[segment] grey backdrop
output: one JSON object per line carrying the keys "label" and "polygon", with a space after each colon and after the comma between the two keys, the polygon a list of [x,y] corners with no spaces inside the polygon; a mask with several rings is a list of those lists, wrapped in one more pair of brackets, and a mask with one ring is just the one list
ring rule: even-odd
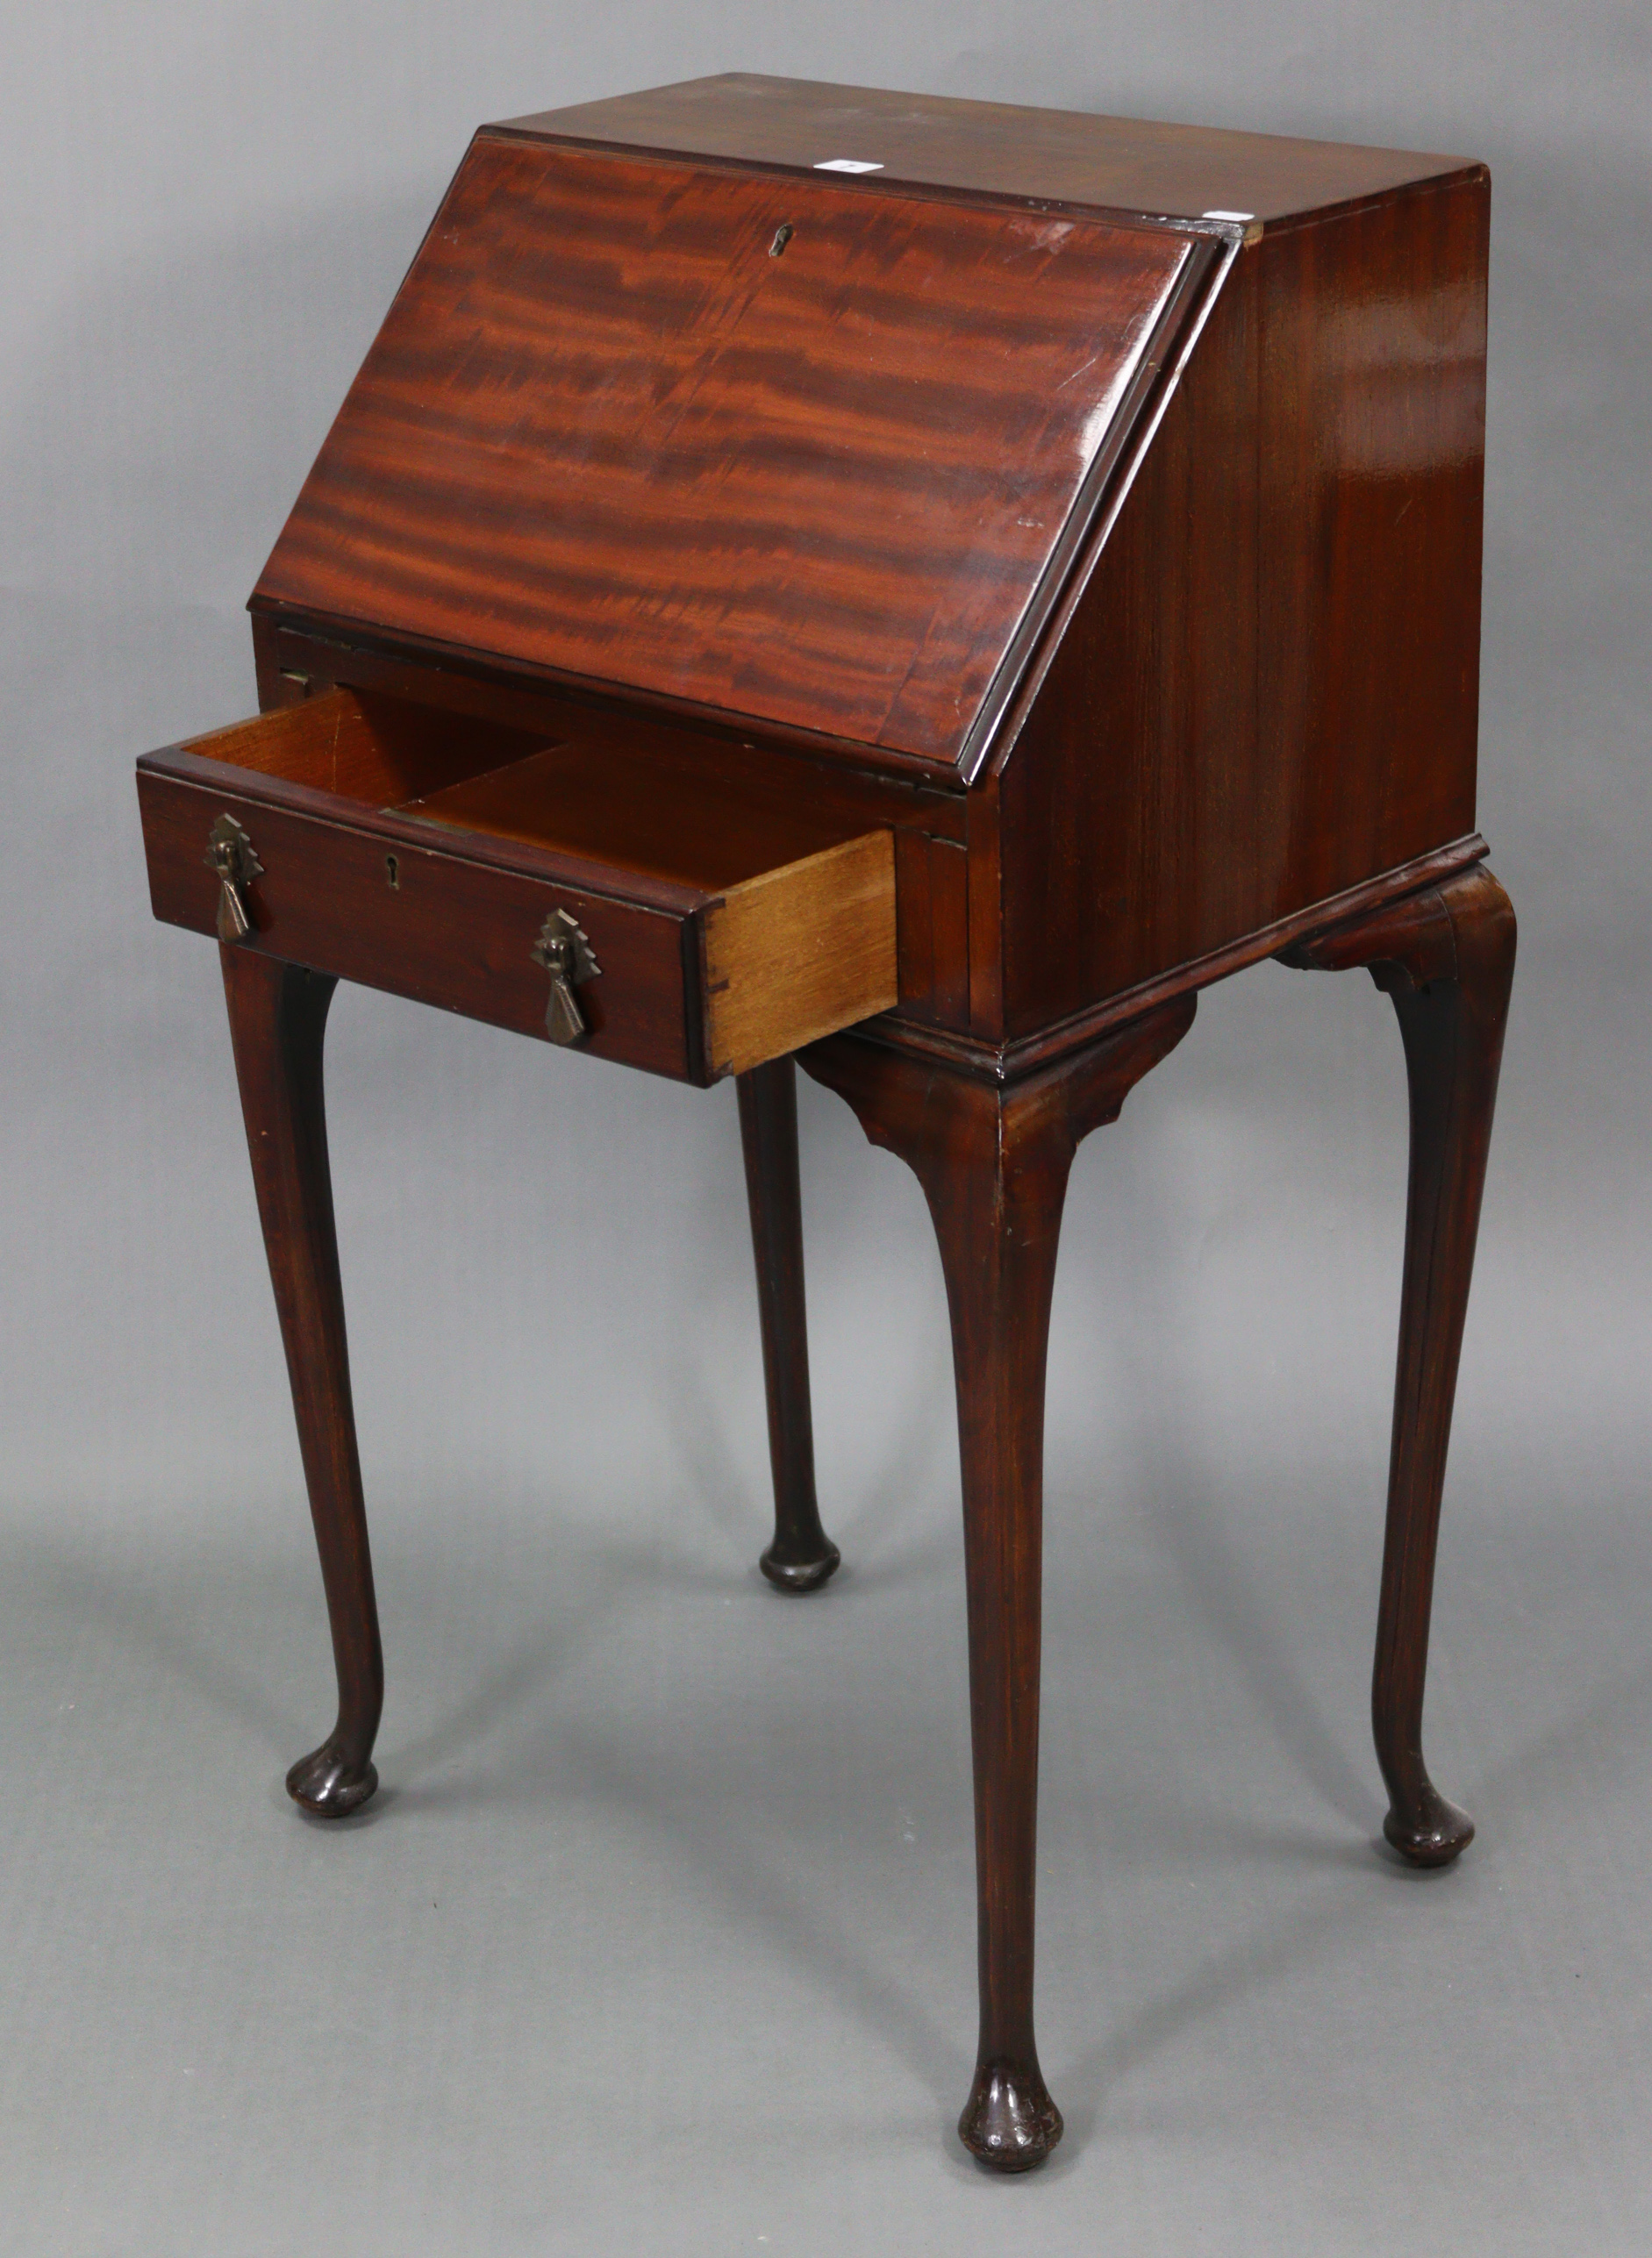
{"label": "grey backdrop", "polygon": [[[0,293],[6,822],[0,830],[0,2250],[236,2254],[586,2252],[1641,2252],[1652,2231],[1652,1533],[1646,1515],[1651,18],[1639,2],[741,0],[711,12],[500,0],[7,10]],[[587,1066],[359,990],[341,994],[328,1067],[344,1268],[390,1678],[378,1805],[328,1835],[285,1803],[282,1770],[332,1711],[324,1621],[211,950],[148,921],[131,758],[255,703],[241,602],[469,131],[479,119],[731,67],[1451,150],[1486,158],[1495,178],[1482,821],[1523,920],[1521,954],[1440,1562],[1430,1724],[1434,1769],[1482,1836],[1458,1870],[1419,1881],[1374,1847],[1381,1815],[1365,1727],[1405,1176],[1403,1069],[1388,1004],[1357,981],[1262,968],[1210,994],[1183,1047],[1076,1168],[1058,1290],[1051,1375],[1040,2025],[1068,2138],[1035,2182],[994,2183],[950,2133],[973,2043],[973,1926],[955,1434],[940,1272],[914,1181],[807,1088],[802,1104],[821,1490],[848,1565],[823,1599],[789,1604],[755,1576],[767,1509],[760,1373],[732,1090],[708,1096]]]}

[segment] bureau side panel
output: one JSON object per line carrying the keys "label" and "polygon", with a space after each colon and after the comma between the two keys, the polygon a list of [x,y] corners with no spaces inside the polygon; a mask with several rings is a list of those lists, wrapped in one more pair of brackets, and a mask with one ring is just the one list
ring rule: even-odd
{"label": "bureau side panel", "polygon": [[1472,832],[1477,705],[1488,184],[1484,173],[1267,236],[1241,252],[1002,780],[1005,1026],[1016,1037],[1162,975]]}
{"label": "bureau side panel", "polygon": [[[1250,914],[1263,797],[1256,738],[1258,247],[1246,248],[1224,286],[999,780],[1003,1032],[1012,1038],[1033,1032],[1194,953],[1205,932],[1233,930]],[[972,955],[989,944],[974,921]]]}
{"label": "bureau side panel", "polygon": [[1474,830],[1479,662],[1489,179],[1483,169],[1456,185],[1413,190],[1364,210],[1290,231],[1262,246],[1259,696],[1274,800],[1267,829],[1271,856],[1260,875],[1283,911],[1318,899]]}

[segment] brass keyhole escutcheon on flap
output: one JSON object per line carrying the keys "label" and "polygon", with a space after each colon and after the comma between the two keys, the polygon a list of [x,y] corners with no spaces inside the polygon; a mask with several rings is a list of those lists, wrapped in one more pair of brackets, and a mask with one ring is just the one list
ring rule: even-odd
{"label": "brass keyhole escutcheon on flap", "polygon": [[601,975],[587,935],[569,911],[559,908],[548,916],[530,954],[550,975],[550,990],[546,1011],[546,1029],[551,1040],[566,1046],[578,1043],[590,1031],[575,990],[577,985]]}
{"label": "brass keyhole escutcheon on flap", "polygon": [[246,940],[254,929],[246,889],[264,870],[247,832],[227,811],[218,818],[211,832],[205,863],[221,881],[217,918],[217,935],[222,943],[233,944]]}
{"label": "brass keyhole escutcheon on flap", "polygon": [[790,223],[782,223],[776,229],[769,247],[769,257],[778,257],[783,254],[789,242],[793,239],[795,229]]}

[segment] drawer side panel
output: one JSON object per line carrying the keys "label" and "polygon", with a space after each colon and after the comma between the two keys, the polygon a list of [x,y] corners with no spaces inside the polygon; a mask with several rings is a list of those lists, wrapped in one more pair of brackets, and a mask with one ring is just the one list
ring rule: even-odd
{"label": "drawer side panel", "polygon": [[741,1072],[894,1006],[898,999],[894,845],[890,833],[882,831],[843,844],[734,890],[704,913],[708,1056],[712,1075]]}

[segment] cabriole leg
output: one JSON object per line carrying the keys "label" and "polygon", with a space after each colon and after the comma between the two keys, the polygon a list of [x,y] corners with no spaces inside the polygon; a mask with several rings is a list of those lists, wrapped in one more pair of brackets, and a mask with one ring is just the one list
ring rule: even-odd
{"label": "cabriole leg", "polygon": [[1481,867],[1291,951],[1286,961],[1331,970],[1364,965],[1395,1004],[1404,1043],[1410,1089],[1411,1148],[1405,1261],[1387,1517],[1373,1686],[1373,1721],[1378,1760],[1391,1799],[1384,1834],[1400,1855],[1419,1867],[1449,1864],[1473,1838],[1473,1822],[1435,1789],[1422,1757],[1421,1725],[1436,1546],[1451,1420],[1515,953],[1516,923],[1506,895],[1489,872]]}
{"label": "cabriole leg", "polygon": [[775,1504],[775,1539],[760,1560],[762,1574],[780,1590],[801,1594],[822,1587],[839,1566],[841,1554],[822,1529],[816,1497],[805,1294],[795,1072],[792,1058],[784,1056],[736,1077],[757,1282]]}
{"label": "cabriole leg", "polygon": [[905,1158],[923,1183],[939,1240],[951,1316],[961,1443],[976,1820],[980,2020],[976,2076],[958,2126],[962,2142],[983,2164],[1007,2172],[1040,2164],[1060,2139],[1063,2124],[1040,2069],[1033,2028],[1034,1891],[1041,1606],[1041,1473],[1046,1352],[1059,1230],[1072,1153],[1087,1130],[1115,1117],[1129,1086],[1177,1040],[1193,1016],[1190,997],[1047,1071],[1008,1088],[950,1073],[851,1037],[834,1038],[802,1054],[807,1069],[847,1098],[871,1139]]}
{"label": "cabriole leg", "polygon": [[338,1721],[325,1743],[291,1768],[286,1785],[296,1801],[318,1817],[342,1818],[367,1801],[378,1783],[371,1754],[383,1706],[383,1664],[354,1418],[326,1142],[323,1090],[323,1035],[334,980],[238,947],[224,946],[221,954],[235,1061],[264,1238],[289,1368],[297,1428],[328,1609],[339,1689]]}

